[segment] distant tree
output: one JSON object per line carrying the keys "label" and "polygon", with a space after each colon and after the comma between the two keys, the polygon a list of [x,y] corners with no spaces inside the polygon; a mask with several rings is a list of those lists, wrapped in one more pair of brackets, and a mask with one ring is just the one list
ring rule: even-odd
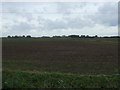
{"label": "distant tree", "polygon": [[79,35],[70,35],[67,37],[74,38],[79,38]]}
{"label": "distant tree", "polygon": [[81,35],[81,38],[85,38],[85,35]]}
{"label": "distant tree", "polygon": [[61,38],[61,36],[53,36],[53,38]]}
{"label": "distant tree", "polygon": [[14,37],[15,38],[19,38],[16,34]]}
{"label": "distant tree", "polygon": [[25,35],[23,35],[22,38],[25,38]]}
{"label": "distant tree", "polygon": [[87,35],[86,34],[86,38],[89,38],[91,36]]}
{"label": "distant tree", "polygon": [[43,36],[40,38],[51,38],[48,36]]}
{"label": "distant tree", "polygon": [[67,36],[63,35],[62,34],[62,38],[67,38]]}
{"label": "distant tree", "polygon": [[104,36],[103,38],[110,38],[108,36]]}
{"label": "distant tree", "polygon": [[26,38],[31,38],[31,36],[29,35],[27,35]]}
{"label": "distant tree", "polygon": [[96,38],[99,36],[95,35],[95,39]]}
{"label": "distant tree", "polygon": [[110,36],[110,38],[120,38],[120,36]]}
{"label": "distant tree", "polygon": [[7,38],[11,38],[10,34],[8,37],[7,35]]}

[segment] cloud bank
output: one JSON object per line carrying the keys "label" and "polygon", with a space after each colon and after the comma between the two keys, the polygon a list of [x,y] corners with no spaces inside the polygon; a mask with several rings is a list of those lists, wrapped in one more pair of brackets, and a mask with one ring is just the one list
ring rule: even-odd
{"label": "cloud bank", "polygon": [[9,2],[6,2],[2,3],[2,12],[1,10],[2,16],[2,26],[2,36],[15,35],[27,35],[29,34],[33,36],[43,36],[48,35],[46,36],[63,35],[77,34],[82,35],[82,34],[89,35],[94,35],[105,36],[118,35],[118,28],[117,30],[118,24],[118,5],[117,3],[109,2],[97,3],[99,2],[81,2],[77,3],[71,2],[61,2],[57,3],[53,2],[44,2],[46,3],[41,2],[37,3],[38,2],[33,3],[27,2],[15,2],[7,3]]}

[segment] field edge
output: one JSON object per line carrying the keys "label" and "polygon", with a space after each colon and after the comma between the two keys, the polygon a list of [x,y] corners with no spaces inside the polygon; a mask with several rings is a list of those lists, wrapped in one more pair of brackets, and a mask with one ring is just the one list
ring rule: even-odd
{"label": "field edge", "polygon": [[120,76],[120,75],[88,75],[72,74],[60,73],[52,72],[54,73],[48,72],[33,72],[17,71],[5,70],[1,73],[3,74],[3,78],[2,82],[3,88],[119,88]]}

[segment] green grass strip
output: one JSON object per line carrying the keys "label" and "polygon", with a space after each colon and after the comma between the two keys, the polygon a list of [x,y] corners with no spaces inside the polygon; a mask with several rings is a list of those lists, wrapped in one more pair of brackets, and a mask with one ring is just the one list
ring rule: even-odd
{"label": "green grass strip", "polygon": [[2,82],[3,88],[117,88],[119,87],[120,77],[119,75],[87,75],[73,74],[57,73],[40,72],[31,72],[15,71],[6,71],[6,70],[2,72],[3,74],[3,80]]}

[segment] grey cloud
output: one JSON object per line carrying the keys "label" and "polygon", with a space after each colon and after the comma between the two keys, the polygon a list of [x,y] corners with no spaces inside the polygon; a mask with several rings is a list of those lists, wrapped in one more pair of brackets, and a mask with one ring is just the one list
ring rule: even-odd
{"label": "grey cloud", "polygon": [[17,25],[12,26],[11,29],[16,30],[22,32],[20,31],[25,31],[35,28],[34,25],[33,25],[26,23],[22,22]]}
{"label": "grey cloud", "polygon": [[95,15],[91,15],[90,18],[97,23],[100,24],[108,26],[117,26],[118,24],[118,20],[117,15],[118,17],[118,13],[117,10],[118,12],[117,3],[106,3],[104,4],[102,5],[104,6],[99,7],[98,11]]}
{"label": "grey cloud", "polygon": [[79,3],[75,2],[71,3],[72,2],[69,2],[65,3],[67,2],[64,2],[60,3],[56,3],[57,5],[57,13],[66,14],[73,14],[74,12],[73,13],[74,9],[78,8],[82,8],[86,6],[88,4],[85,2]]}
{"label": "grey cloud", "polygon": [[81,29],[85,27],[90,27],[95,25],[90,21],[88,20],[84,20],[79,17],[72,18],[66,17],[68,18],[65,18],[61,20],[56,20],[52,21],[54,20],[44,19],[44,21],[43,19],[44,23],[42,23],[44,27],[41,29],[45,30],[43,29],[48,30],[52,30],[59,29],[57,30],[62,29],[67,29],[65,30],[70,29]]}
{"label": "grey cloud", "polygon": [[61,29],[67,29],[67,24],[64,22],[60,20],[61,21],[57,20],[59,21],[55,20],[57,21],[47,20],[46,21],[43,25],[44,25],[43,29],[48,30]]}
{"label": "grey cloud", "polygon": [[[11,33],[17,33],[26,32],[26,33],[30,32],[31,29],[33,29],[39,32],[40,30],[46,32],[48,31],[46,30],[51,30],[52,33],[52,30],[59,30],[63,29],[67,31],[69,29],[73,30],[78,29],[76,30],[81,30],[85,27],[89,28],[94,27],[95,24],[98,24],[102,26],[102,25],[110,27],[113,26],[117,26],[117,19],[118,21],[117,14],[117,3],[104,3],[101,7],[101,5],[99,6],[99,3],[83,3],[84,2],[80,3],[42,3],[21,3],[4,3],[3,8],[4,6],[3,10],[6,12],[10,12],[9,15],[10,14],[12,15],[8,17],[8,13],[5,13],[7,15],[3,17],[7,17],[6,20],[15,22],[16,24],[9,26],[11,25],[4,25],[4,28],[11,30],[9,31],[14,31]],[[20,22],[18,19],[22,18],[22,17],[27,19],[27,21]],[[99,7],[98,9],[94,9],[93,6],[95,6]],[[53,14],[52,18],[49,16]],[[11,12],[16,12],[14,14],[14,15]],[[94,11],[91,11],[92,9],[93,8]],[[45,5],[43,8],[42,5]],[[85,10],[87,10],[88,9],[87,13]],[[90,9],[89,11],[89,7],[91,7]],[[11,16],[14,16],[12,17],[11,19]],[[35,20],[35,25],[34,23]],[[15,15],[15,19],[14,17]],[[37,6],[39,7],[36,7]],[[96,11],[97,10],[97,13]],[[59,14],[61,15],[58,15]]]}
{"label": "grey cloud", "polygon": [[13,2],[15,3],[9,2],[3,2],[2,5],[2,12],[5,13],[18,13],[22,11],[23,12],[25,10],[21,10],[23,6],[23,4],[21,3]]}

